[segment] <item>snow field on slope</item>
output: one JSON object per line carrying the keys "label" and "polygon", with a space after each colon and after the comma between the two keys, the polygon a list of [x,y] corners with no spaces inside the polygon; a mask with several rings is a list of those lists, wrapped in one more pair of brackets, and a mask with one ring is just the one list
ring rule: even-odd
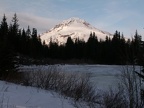
{"label": "snow field on slope", "polygon": [[100,41],[100,39],[105,40],[106,35],[107,36],[111,36],[113,35],[109,33],[98,29],[90,25],[90,24],[83,20],[78,18],[71,18],[67,20],[66,20],[61,23],[57,25],[53,28],[51,29],[47,32],[42,34],[40,37],[43,43],[44,40],[46,44],[49,44],[50,40],[54,41],[52,42],[59,42],[57,43],[62,44],[66,43],[66,41],[69,36],[75,41],[76,38],[78,38],[85,41],[85,43],[88,39],[90,35],[90,33],[96,32],[95,33],[95,34],[98,38]]}
{"label": "snow field on slope", "polygon": [[69,100],[64,99],[56,94],[54,95],[50,92],[43,90],[31,87],[27,87],[13,84],[0,81],[0,108],[74,108],[69,102]]}

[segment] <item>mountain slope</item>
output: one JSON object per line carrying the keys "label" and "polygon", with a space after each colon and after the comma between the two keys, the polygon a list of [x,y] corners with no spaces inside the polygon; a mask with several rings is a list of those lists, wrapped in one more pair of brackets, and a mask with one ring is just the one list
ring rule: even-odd
{"label": "mountain slope", "polygon": [[59,42],[57,43],[62,44],[66,43],[66,41],[69,36],[74,40],[77,38],[82,39],[85,41],[87,41],[91,32],[95,32],[95,33],[98,38],[98,39],[102,39],[104,40],[106,36],[111,36],[113,35],[109,33],[98,29],[90,25],[90,24],[83,20],[78,18],[71,18],[67,20],[66,20],[61,23],[57,25],[53,28],[47,32],[42,34],[41,37],[41,39],[43,42],[44,40],[47,45],[50,41],[51,40],[55,42]]}

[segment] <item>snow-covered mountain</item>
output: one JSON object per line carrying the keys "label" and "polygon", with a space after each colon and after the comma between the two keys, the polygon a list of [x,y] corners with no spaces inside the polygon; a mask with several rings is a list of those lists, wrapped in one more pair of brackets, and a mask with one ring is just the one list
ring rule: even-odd
{"label": "snow-covered mountain", "polygon": [[103,31],[96,28],[92,26],[84,20],[77,18],[71,18],[67,20],[65,20],[61,23],[57,25],[56,26],[45,33],[44,33],[40,36],[43,43],[44,40],[47,45],[50,42],[51,38],[53,42],[58,42],[58,44],[62,44],[66,43],[67,38],[70,37],[74,40],[77,38],[81,39],[85,41],[87,41],[90,35],[90,33],[95,32],[95,33],[98,38],[98,39],[102,39],[104,40],[106,36],[111,36],[113,35],[108,32]]}

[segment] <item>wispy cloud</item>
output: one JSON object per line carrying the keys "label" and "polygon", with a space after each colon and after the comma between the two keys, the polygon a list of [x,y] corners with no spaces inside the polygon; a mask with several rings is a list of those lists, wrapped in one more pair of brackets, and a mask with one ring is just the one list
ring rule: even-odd
{"label": "wispy cloud", "polygon": [[[32,28],[36,28],[38,31],[38,33],[42,33],[45,32],[56,25],[56,24],[60,22],[58,19],[48,18],[37,16],[33,14],[23,13],[17,13],[17,14],[19,21],[20,28],[28,29],[26,28],[29,26]],[[6,15],[8,23],[11,23],[12,18],[14,14],[13,12],[9,12],[11,13],[7,13]],[[4,15],[0,15],[1,20],[3,16]]]}
{"label": "wispy cloud", "polygon": [[103,13],[98,16],[95,16],[95,26],[105,30],[107,30],[113,33],[116,31],[114,30],[119,30],[125,34],[130,36],[134,33],[136,29],[140,29],[137,31],[140,31],[140,34],[143,34],[142,28],[142,24],[143,22],[140,23],[140,20],[141,22],[143,17],[144,19],[144,15],[142,14],[142,10],[139,10],[139,11],[134,7],[137,2],[135,1],[137,0],[125,0],[127,1],[123,0],[122,1],[116,0],[111,0],[111,1],[105,4],[103,10],[102,8],[103,12],[102,10]]}
{"label": "wispy cloud", "polygon": [[29,25],[31,27],[37,28],[39,31],[39,33],[45,32],[49,29],[53,27],[55,26],[53,25],[55,25],[60,21],[56,19],[55,19],[40,17],[35,15],[24,13],[22,14],[18,14],[20,20],[20,24],[24,26],[25,27],[27,27]]}
{"label": "wispy cloud", "polygon": [[[45,15],[39,14],[42,12],[46,14],[52,14],[52,12],[46,9],[48,8],[43,6],[45,6],[44,2],[47,0],[38,0],[40,1],[36,0],[37,1],[33,0],[32,1],[34,2],[23,2],[25,1],[20,2],[19,0],[15,0],[17,1],[15,4],[15,5],[9,0],[4,1],[6,2],[0,2],[0,21],[5,13],[5,15],[6,15],[8,23],[10,23],[14,14],[16,13],[18,17],[19,21],[19,24],[21,28],[27,28],[28,26],[28,25],[32,28],[37,28],[39,32],[40,33],[44,32],[51,28],[60,21],[58,20],[60,19],[50,17]],[[48,4],[52,6],[49,1],[49,3]],[[13,7],[14,6],[16,7]]]}

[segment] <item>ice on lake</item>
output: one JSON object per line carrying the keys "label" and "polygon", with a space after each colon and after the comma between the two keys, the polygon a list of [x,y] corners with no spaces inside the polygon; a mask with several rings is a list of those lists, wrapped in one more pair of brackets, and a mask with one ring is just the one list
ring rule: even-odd
{"label": "ice on lake", "polygon": [[[118,83],[120,79],[119,78],[119,77],[121,74],[123,70],[126,66],[120,65],[53,65],[59,69],[57,70],[63,71],[61,72],[77,73],[75,74],[80,73],[86,73],[90,75],[90,78],[92,82],[98,89],[105,90],[111,87],[113,87],[117,86]],[[37,65],[39,66],[34,65],[32,66],[23,66],[22,65],[21,70],[28,71],[35,71],[33,70],[37,71],[41,70],[43,71],[47,71],[49,67],[49,65]],[[137,65],[136,69],[138,70],[139,68]],[[131,68],[131,66],[128,67]]]}

